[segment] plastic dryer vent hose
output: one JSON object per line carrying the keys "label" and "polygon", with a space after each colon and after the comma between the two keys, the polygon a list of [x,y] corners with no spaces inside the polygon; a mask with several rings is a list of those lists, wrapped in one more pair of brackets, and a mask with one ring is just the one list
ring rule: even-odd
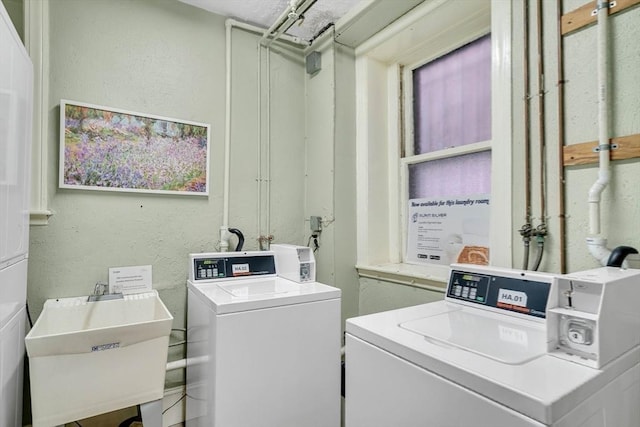
{"label": "plastic dryer vent hose", "polygon": [[638,250],[632,247],[628,246],[619,246],[613,249],[608,259],[606,267],[622,267],[624,261],[627,255],[632,254],[638,254]]}
{"label": "plastic dryer vent hose", "polygon": [[241,251],[244,244],[244,236],[242,232],[238,229],[234,228],[229,228],[228,231],[229,232],[236,235],[238,238],[238,242],[235,251]]}

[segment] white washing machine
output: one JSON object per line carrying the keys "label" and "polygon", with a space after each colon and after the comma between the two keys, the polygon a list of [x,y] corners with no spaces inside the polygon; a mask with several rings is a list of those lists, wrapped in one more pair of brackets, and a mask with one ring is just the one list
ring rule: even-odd
{"label": "white washing machine", "polygon": [[228,427],[335,427],[340,426],[341,330],[340,290],[314,281],[299,283],[278,276],[273,251],[193,254],[189,256],[187,348],[187,426]]}
{"label": "white washing machine", "polygon": [[585,427],[640,427],[640,286],[640,271],[608,267],[565,276],[468,265],[453,265],[444,301],[348,319],[346,325],[346,427],[472,427],[522,427],[526,426]]}

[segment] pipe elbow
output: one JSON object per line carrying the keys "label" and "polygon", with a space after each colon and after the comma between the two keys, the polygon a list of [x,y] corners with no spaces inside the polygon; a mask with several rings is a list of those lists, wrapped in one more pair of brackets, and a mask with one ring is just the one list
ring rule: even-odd
{"label": "pipe elbow", "polygon": [[598,260],[602,266],[606,266],[608,262],[611,252],[606,246],[607,240],[603,238],[595,237],[588,237],[586,240],[589,251],[592,256]]}
{"label": "pipe elbow", "polygon": [[221,226],[220,229],[220,236],[219,238],[220,242],[219,244],[221,253],[222,252],[227,252],[229,249],[228,232],[228,228],[225,226]]}
{"label": "pipe elbow", "polygon": [[609,182],[608,176],[607,178],[599,178],[591,187],[589,191],[588,199],[589,203],[596,203],[600,201],[600,197],[602,193],[608,184]]}

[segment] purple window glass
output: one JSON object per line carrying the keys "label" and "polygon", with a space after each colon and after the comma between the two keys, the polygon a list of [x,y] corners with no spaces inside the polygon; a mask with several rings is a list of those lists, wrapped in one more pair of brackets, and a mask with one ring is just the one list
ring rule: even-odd
{"label": "purple window glass", "polygon": [[491,139],[491,42],[490,35],[486,35],[462,47],[424,65],[413,72],[414,150],[414,154],[423,154],[447,148],[465,145]]}
{"label": "purple window glass", "polygon": [[490,193],[491,183],[491,151],[485,151],[409,165],[409,199],[441,197],[451,197]]}

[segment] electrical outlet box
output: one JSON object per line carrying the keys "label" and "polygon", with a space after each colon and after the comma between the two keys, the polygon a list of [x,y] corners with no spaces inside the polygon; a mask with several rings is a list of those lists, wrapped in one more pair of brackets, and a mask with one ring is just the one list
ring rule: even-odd
{"label": "electrical outlet box", "polygon": [[312,232],[318,232],[322,230],[322,220],[320,216],[311,216],[310,219],[310,227]]}
{"label": "electrical outlet box", "polygon": [[305,60],[306,68],[306,72],[311,75],[316,73],[321,70],[321,52],[317,51],[314,51],[306,56]]}

